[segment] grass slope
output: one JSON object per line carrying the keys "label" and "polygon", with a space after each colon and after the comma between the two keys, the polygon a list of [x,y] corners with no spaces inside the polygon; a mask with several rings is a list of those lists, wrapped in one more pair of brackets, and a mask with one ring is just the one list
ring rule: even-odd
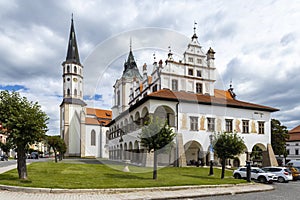
{"label": "grass slope", "polygon": [[232,178],[232,172],[226,170],[225,179],[221,180],[220,177],[221,170],[217,169],[214,169],[215,176],[208,176],[209,168],[203,168],[189,167],[181,168],[169,167],[163,168],[158,171],[158,180],[153,180],[152,175],[151,168],[145,168],[129,166],[129,170],[140,173],[126,172],[121,172],[124,166],[120,165],[114,165],[113,168],[102,164],[84,164],[64,163],[42,162],[36,162],[38,163],[33,163],[28,166],[28,171],[29,181],[19,181],[17,170],[12,170],[0,175],[0,184],[30,187],[57,188],[81,189],[88,188],[134,188],[149,187],[170,186],[193,185],[204,185],[227,184],[232,184],[245,183],[245,180],[239,180]]}

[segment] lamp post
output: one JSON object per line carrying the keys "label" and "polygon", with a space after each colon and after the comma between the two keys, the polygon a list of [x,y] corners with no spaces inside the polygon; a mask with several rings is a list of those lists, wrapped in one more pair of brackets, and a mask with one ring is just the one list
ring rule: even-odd
{"label": "lamp post", "polygon": [[210,146],[209,150],[210,154],[210,169],[209,174],[210,176],[214,175],[213,168],[214,155],[213,148],[213,143],[212,145],[213,141],[213,135],[211,135],[213,134],[209,135],[210,142]]}

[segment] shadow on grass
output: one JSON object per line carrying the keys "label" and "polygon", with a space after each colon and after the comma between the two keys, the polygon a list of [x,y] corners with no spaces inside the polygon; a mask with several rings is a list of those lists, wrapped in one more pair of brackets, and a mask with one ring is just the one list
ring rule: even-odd
{"label": "shadow on grass", "polygon": [[20,179],[15,175],[7,174],[1,174],[0,177],[0,182],[3,181],[8,181],[6,180],[12,181],[16,181]]}
{"label": "shadow on grass", "polygon": [[181,175],[183,176],[192,178],[201,179],[218,179],[218,177],[214,176],[208,176],[210,175],[205,176],[197,175]]}
{"label": "shadow on grass", "polygon": [[145,180],[149,180],[152,178],[146,178],[138,176],[131,174],[113,174],[107,173],[103,175],[109,178],[122,179],[134,179]]}

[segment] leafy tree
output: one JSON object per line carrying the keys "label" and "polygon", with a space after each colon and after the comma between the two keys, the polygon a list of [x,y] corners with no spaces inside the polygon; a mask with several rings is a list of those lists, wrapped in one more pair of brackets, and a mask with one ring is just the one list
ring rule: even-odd
{"label": "leafy tree", "polygon": [[214,150],[217,155],[221,160],[222,169],[221,178],[222,179],[224,178],[225,170],[225,163],[226,159],[233,159],[235,156],[240,154],[244,151],[245,147],[244,141],[243,141],[241,137],[240,137],[235,133],[222,133],[215,135],[214,145],[213,146]]}
{"label": "leafy tree", "polygon": [[153,174],[153,179],[157,179],[157,164],[158,166],[157,160],[158,154],[163,152],[164,151],[168,151],[173,144],[173,141],[175,137],[175,134],[172,129],[168,126],[166,122],[162,121],[160,118],[156,117],[154,119],[152,118],[148,121],[147,125],[142,128],[142,132],[140,133],[139,137],[141,140],[141,145],[145,147],[148,151],[150,153],[153,149],[154,153]]}
{"label": "leafy tree", "polygon": [[286,142],[289,138],[288,131],[286,126],[281,125],[280,121],[275,119],[272,119],[271,122],[271,144],[275,154],[278,155],[284,155],[285,158],[287,155],[286,147],[285,146]]}
{"label": "leafy tree", "polygon": [[28,101],[26,97],[21,97],[19,93],[15,92],[1,91],[0,94],[0,121],[2,124],[3,129],[1,131],[6,133],[8,136],[8,140],[11,141],[17,153],[17,166],[18,174],[20,179],[27,179],[26,154],[29,145],[41,141],[44,137],[47,130],[47,125],[48,117],[41,109],[40,105],[36,101],[35,103]]}
{"label": "leafy tree", "polygon": [[52,148],[54,152],[55,158],[55,162],[57,162],[57,152],[59,152],[60,160],[62,159],[62,155],[66,152],[66,148],[67,148],[65,143],[63,139],[58,136],[47,136],[47,142],[50,148]]}

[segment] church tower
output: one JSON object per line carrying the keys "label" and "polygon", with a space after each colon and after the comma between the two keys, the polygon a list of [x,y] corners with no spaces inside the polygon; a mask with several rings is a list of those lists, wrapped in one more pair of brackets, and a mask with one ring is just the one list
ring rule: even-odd
{"label": "church tower", "polygon": [[60,132],[61,136],[64,140],[67,146],[66,156],[81,156],[84,148],[84,142],[81,138],[85,138],[84,131],[85,133],[84,123],[85,125],[85,112],[84,112],[86,104],[83,100],[83,67],[80,61],[79,53],[76,38],[74,26],[73,16],[71,20],[71,24],[66,60],[62,63],[63,71],[63,100],[60,106]]}

